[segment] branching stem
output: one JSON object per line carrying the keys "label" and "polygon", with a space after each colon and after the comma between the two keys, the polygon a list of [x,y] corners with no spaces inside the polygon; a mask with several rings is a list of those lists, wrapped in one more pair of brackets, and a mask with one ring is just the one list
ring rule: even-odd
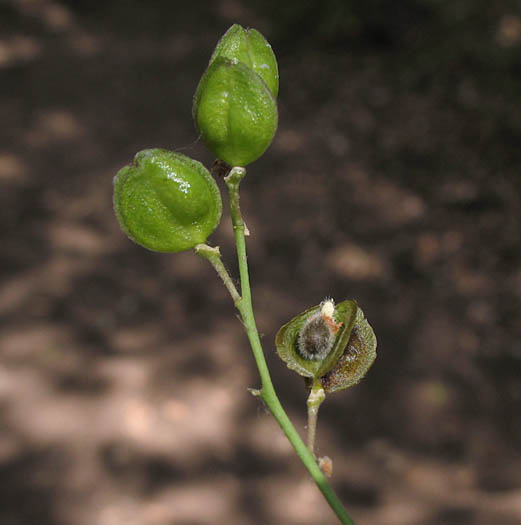
{"label": "branching stem", "polygon": [[237,251],[241,288],[241,295],[239,295],[220,258],[219,250],[203,245],[196,246],[196,253],[210,261],[225,284],[241,316],[254,356],[260,375],[262,387],[258,393],[275,418],[313,479],[342,524],[347,525],[354,525],[354,521],[349,516],[324,475],[317,464],[312,450],[313,446],[319,404],[312,408],[316,411],[311,421],[312,435],[307,435],[311,449],[306,446],[285,412],[276,394],[269,372],[256,325],[252,304],[245,240],[245,226],[240,209],[239,196],[239,189],[240,183],[246,172],[245,168],[233,167],[225,179],[229,194],[231,215]]}
{"label": "branching stem", "polygon": [[277,421],[301,460],[341,523],[345,525],[356,525],[349,516],[324,475],[317,464],[313,453],[318,413],[318,409],[324,398],[324,392],[319,384],[314,385],[308,399],[308,447],[304,443],[285,412],[277,396],[270,376],[257,328],[253,311],[245,242],[245,224],[242,218],[239,201],[239,189],[240,183],[246,172],[245,168],[234,167],[225,179],[229,194],[231,215],[236,244],[241,286],[241,296],[238,292],[230,276],[222,263],[220,252],[218,247],[213,248],[205,244],[200,244],[195,247],[195,252],[210,262],[222,280],[233,300],[236,307],[240,313],[254,356],[260,375],[262,388],[255,391],[263,400]]}
{"label": "branching stem", "polygon": [[197,254],[210,262],[222,280],[225,286],[229,292],[236,306],[240,303],[241,298],[234,284],[221,259],[219,247],[212,247],[205,244],[197,244],[194,249]]}

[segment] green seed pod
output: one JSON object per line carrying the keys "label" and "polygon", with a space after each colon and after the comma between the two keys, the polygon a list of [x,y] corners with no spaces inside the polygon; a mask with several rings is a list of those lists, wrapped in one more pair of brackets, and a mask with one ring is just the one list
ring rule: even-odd
{"label": "green seed pod", "polygon": [[349,387],[359,382],[371,366],[376,356],[376,339],[372,329],[365,319],[362,311],[354,300],[343,301],[336,306],[331,299],[327,299],[319,305],[307,310],[284,325],[276,335],[276,344],[278,355],[290,368],[309,380],[320,380],[325,392],[331,392]]}
{"label": "green seed pod", "polygon": [[375,335],[371,327],[365,318],[362,310],[358,307],[356,318],[349,339],[343,353],[335,366],[328,372],[320,378],[321,383],[326,393],[342,390],[350,387],[356,384],[364,377],[376,358],[376,349],[377,343]]}
{"label": "green seed pod", "polygon": [[178,252],[190,249],[200,243],[204,243],[220,222],[222,207],[220,192],[213,178],[202,164],[184,155],[161,149],[149,149],[137,153],[133,164],[120,169],[114,180],[114,208],[121,227],[131,240],[150,250],[161,252]]}
{"label": "green seed pod", "polygon": [[193,107],[193,115],[196,126],[204,142],[216,157],[233,167],[244,167],[259,158],[271,143],[277,127],[278,115],[275,99],[264,81],[251,68],[240,62],[217,56],[211,63],[204,74],[196,90]]}
{"label": "green seed pod", "polygon": [[273,51],[270,45],[261,33],[254,29],[250,28],[246,30],[238,24],[233,24],[219,41],[210,60],[210,64],[218,57],[224,57],[231,60],[235,59],[253,69],[265,82],[275,98],[277,98],[279,86],[279,75],[277,62]]}

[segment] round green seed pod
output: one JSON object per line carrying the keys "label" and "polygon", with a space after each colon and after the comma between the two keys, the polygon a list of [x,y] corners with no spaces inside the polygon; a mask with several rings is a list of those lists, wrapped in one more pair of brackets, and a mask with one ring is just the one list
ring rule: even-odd
{"label": "round green seed pod", "polygon": [[277,62],[271,46],[260,32],[252,28],[245,29],[238,24],[233,24],[219,41],[210,60],[210,65],[217,57],[224,57],[231,60],[235,59],[253,69],[265,82],[275,98],[277,98],[279,86],[279,75]]}
{"label": "round green seed pod", "polygon": [[148,149],[137,153],[133,164],[120,169],[114,180],[114,208],[121,227],[131,240],[150,250],[161,252],[178,252],[190,249],[200,243],[204,243],[220,222],[222,207],[220,192],[213,178],[202,164],[184,155],[161,149]]}
{"label": "round green seed pod", "polygon": [[278,117],[276,102],[270,90],[260,76],[242,62],[217,56],[208,67],[199,84],[194,98],[193,113],[195,124],[205,144],[216,157],[233,167],[244,167],[259,158],[271,143],[277,127]]}

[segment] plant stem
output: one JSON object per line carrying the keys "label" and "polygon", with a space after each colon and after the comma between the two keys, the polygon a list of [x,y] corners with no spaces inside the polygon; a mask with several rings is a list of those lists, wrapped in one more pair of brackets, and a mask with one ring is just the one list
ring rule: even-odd
{"label": "plant stem", "polygon": [[215,269],[225,286],[228,290],[236,306],[240,302],[241,298],[230,276],[222,262],[219,247],[211,247],[205,244],[197,244],[194,249],[197,254],[210,262]]}
{"label": "plant stem", "polygon": [[277,396],[272,383],[257,329],[253,311],[245,242],[245,226],[240,209],[239,200],[239,189],[240,183],[246,172],[244,168],[234,166],[225,179],[229,194],[231,215],[236,243],[241,286],[241,300],[234,302],[240,313],[256,362],[259,372],[262,386],[260,395],[280,426],[313,479],[342,524],[347,525],[354,525],[354,521],[349,516],[324,475],[317,464],[313,454],[306,446],[285,412]]}
{"label": "plant stem", "polygon": [[316,379],[311,390],[307,401],[308,415],[308,448],[313,455],[314,453],[314,449],[319,408],[325,397],[325,393],[319,379]]}

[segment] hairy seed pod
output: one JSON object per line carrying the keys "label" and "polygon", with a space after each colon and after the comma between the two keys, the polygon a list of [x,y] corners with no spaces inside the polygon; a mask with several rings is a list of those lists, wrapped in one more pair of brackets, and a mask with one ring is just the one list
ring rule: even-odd
{"label": "hairy seed pod", "polygon": [[297,343],[298,351],[303,358],[310,360],[323,360],[328,354],[332,347],[334,337],[319,311],[316,314],[307,320],[299,333]]}
{"label": "hairy seed pod", "polygon": [[343,352],[335,366],[323,376],[320,379],[323,389],[328,393],[347,388],[356,384],[363,378],[373,363],[376,357],[376,338],[372,329],[367,321],[364,317],[362,310],[358,307],[356,319],[347,344]]}
{"label": "hairy seed pod", "polygon": [[336,305],[331,299],[327,299],[319,305],[307,310],[284,325],[276,335],[276,345],[278,354],[288,367],[306,378],[310,383],[319,379],[325,392],[333,392],[356,384],[366,373],[376,358],[376,338],[362,311],[353,300],[344,301]]}
{"label": "hairy seed pod", "polygon": [[297,342],[297,348],[299,353],[304,359],[316,361],[321,361],[325,359],[331,350],[337,333],[342,323],[337,325],[332,318],[334,314],[334,303],[331,299],[327,299],[320,304],[320,309],[308,317],[303,324],[299,331]]}

